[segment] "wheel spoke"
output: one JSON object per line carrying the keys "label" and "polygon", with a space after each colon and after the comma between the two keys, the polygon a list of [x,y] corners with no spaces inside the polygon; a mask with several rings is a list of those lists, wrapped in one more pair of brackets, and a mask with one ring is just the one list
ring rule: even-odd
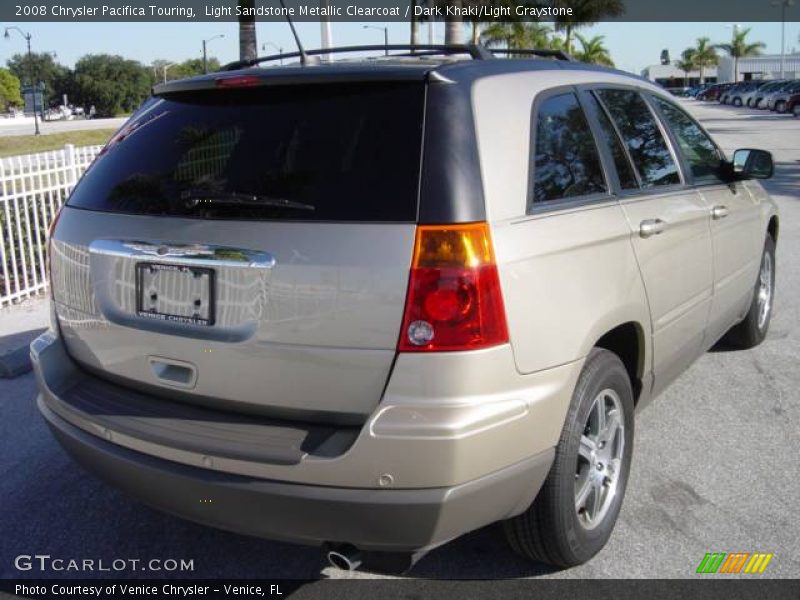
{"label": "wheel spoke", "polygon": [[608,416],[605,429],[601,435],[601,439],[603,439],[606,444],[612,444],[620,427],[620,418],[618,413],[616,410],[612,410]]}
{"label": "wheel spoke", "polygon": [[606,425],[606,407],[605,396],[601,394],[596,400],[594,405],[596,428],[598,434],[604,430]]}
{"label": "wheel spoke", "polygon": [[590,478],[593,495],[591,508],[589,515],[591,520],[594,520],[597,516],[603,503],[602,504],[603,482],[601,478]]}
{"label": "wheel spoke", "polygon": [[621,469],[621,459],[617,458],[611,460],[609,464],[608,475],[610,481],[612,482],[616,481],[617,478]]}
{"label": "wheel spoke", "polygon": [[589,472],[581,484],[577,493],[576,492],[575,505],[576,511],[580,512],[582,508],[587,511],[588,516],[587,501],[594,488],[593,487],[591,474]]}
{"label": "wheel spoke", "polygon": [[594,440],[585,435],[581,435],[579,450],[579,455],[591,462],[591,458],[592,454],[596,449],[596,444]]}

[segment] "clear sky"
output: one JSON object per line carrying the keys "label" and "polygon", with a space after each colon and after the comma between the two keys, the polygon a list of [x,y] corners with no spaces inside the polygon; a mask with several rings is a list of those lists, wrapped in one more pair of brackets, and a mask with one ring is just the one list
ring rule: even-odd
{"label": "clear sky", "polygon": [[[201,56],[201,40],[222,33],[226,37],[209,43],[209,55],[218,57],[223,63],[238,59],[238,25],[234,22],[188,23],[107,23],[16,23],[20,28],[31,33],[34,51],[56,51],[58,61],[71,66],[83,55],[91,53],[117,54],[149,64],[158,58],[174,62]],[[695,42],[696,38],[706,35],[714,42],[727,41],[731,36],[731,24],[719,23],[605,23],[588,28],[585,33],[591,35],[603,35],[616,65],[620,68],[638,73],[645,66],[658,63],[661,50],[668,47],[673,60],[679,57],[681,51]],[[383,44],[383,33],[375,29],[365,29],[359,23],[333,23],[334,45]],[[284,23],[262,23],[256,24],[259,46],[266,42],[292,51],[294,46],[289,27]],[[780,53],[781,24],[777,22],[741,23],[743,27],[752,27],[750,39],[766,42],[768,53]],[[9,56],[25,50],[23,38],[13,33],[10,39],[0,39],[0,64],[4,65]],[[314,23],[297,23],[298,30],[306,48],[318,47],[320,42],[320,26]],[[800,48],[800,23],[786,23],[786,52]],[[388,23],[390,42],[408,43],[409,27],[403,23]],[[440,43],[443,37],[443,24],[437,23],[435,31],[435,42]],[[423,43],[427,42],[427,28],[423,25]],[[266,54],[275,50],[268,45]]]}

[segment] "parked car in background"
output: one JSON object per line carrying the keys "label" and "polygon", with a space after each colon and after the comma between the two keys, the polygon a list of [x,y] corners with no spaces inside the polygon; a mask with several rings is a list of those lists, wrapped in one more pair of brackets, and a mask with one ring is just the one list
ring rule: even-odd
{"label": "parked car in background", "polygon": [[756,102],[766,94],[782,85],[787,80],[783,79],[778,80],[771,80],[763,82],[763,85],[754,88],[749,90],[742,95],[742,99],[744,106],[755,108],[756,106]]}
{"label": "parked car in background", "polygon": [[800,117],[800,92],[789,97],[787,101],[786,108],[786,112],[790,113],[795,117]]}
{"label": "parked car in background", "polygon": [[733,85],[732,83],[719,83],[713,85],[702,91],[695,97],[699,100],[708,101],[718,101],[723,92]]}
{"label": "parked car in background", "polygon": [[749,81],[747,82],[742,82],[731,87],[724,93],[720,101],[724,104],[728,104],[739,107],[744,105],[744,96],[749,93],[758,89],[766,83],[762,81]]}
{"label": "parked car in background", "polygon": [[715,85],[712,83],[702,83],[704,84],[697,85],[692,87],[687,90],[686,95],[695,99],[698,94],[712,85]]}
{"label": "parked car in background", "polygon": [[403,558],[404,569],[427,550],[500,520],[511,548],[526,559],[563,567],[585,563],[606,545],[621,509],[632,461],[635,415],[720,339],[751,349],[767,336],[773,304],[779,211],[757,180],[772,176],[772,156],[763,150],[740,149],[729,160],[704,128],[660,87],[627,73],[565,60],[499,60],[480,46],[451,46],[420,61],[394,57],[281,69],[239,62],[218,73],[155,86],[154,94],[111,140],[75,188],[50,230],[51,326],[31,346],[40,411],[54,434],[76,461],[122,490],[167,512],[232,531],[325,547],[331,564],[349,570],[370,554]]}
{"label": "parked car in background", "polygon": [[795,82],[795,80],[785,80],[768,91],[763,94],[761,101],[757,104],[756,108],[762,110],[772,110],[774,103],[774,99],[792,86]]}
{"label": "parked car in background", "polygon": [[800,80],[795,80],[788,83],[770,96],[768,103],[768,108],[779,113],[784,113],[786,110],[786,105],[789,97],[796,93],[800,93]]}
{"label": "parked car in background", "polygon": [[739,82],[731,85],[726,89],[722,90],[717,101],[722,104],[728,104],[729,102],[730,94],[734,93],[738,89],[745,85],[745,82]]}

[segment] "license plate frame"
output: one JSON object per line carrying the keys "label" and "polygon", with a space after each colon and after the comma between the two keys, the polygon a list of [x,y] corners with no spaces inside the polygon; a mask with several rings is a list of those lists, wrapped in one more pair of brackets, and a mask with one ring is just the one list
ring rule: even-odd
{"label": "license plate frame", "polygon": [[[153,262],[146,261],[136,263],[135,284],[136,312],[140,317],[172,323],[209,327],[215,324],[216,275],[214,269],[202,267]],[[193,279],[200,279],[199,286],[207,291],[207,297],[200,298],[201,304],[199,308],[194,305],[194,313],[190,313],[193,309],[187,305],[185,312],[190,314],[177,314],[158,310],[158,300],[145,303],[145,295],[153,292],[153,282],[158,274],[163,272],[174,275],[189,277]],[[160,294],[162,290],[155,288],[156,295]]]}

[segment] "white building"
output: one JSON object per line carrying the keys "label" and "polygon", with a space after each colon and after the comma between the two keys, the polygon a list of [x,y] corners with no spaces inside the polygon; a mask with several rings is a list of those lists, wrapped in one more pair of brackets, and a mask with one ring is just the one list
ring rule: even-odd
{"label": "white building", "polygon": [[[739,81],[766,79],[778,79],[781,75],[781,56],[777,54],[746,57],[739,59],[738,63]],[[786,54],[784,60],[784,78],[791,79],[800,77],[800,54]],[[732,57],[721,55],[718,69],[720,82],[729,82],[734,81],[734,61]]]}
{"label": "white building", "polygon": [[[660,85],[666,88],[673,88],[691,86],[696,85],[700,83],[700,74],[699,70],[690,71],[688,74],[673,65],[666,65],[658,64],[646,67],[641,73],[643,77]],[[703,69],[703,80],[710,83],[717,82],[717,67],[708,67]]]}
{"label": "white building", "polygon": [[[738,60],[738,81],[769,79],[778,79],[781,75],[781,59],[780,54],[745,57]],[[642,76],[667,88],[673,88],[697,85],[700,81],[700,71],[690,71],[688,75],[673,65],[664,65],[658,64],[646,67],[641,73]],[[718,67],[711,67],[703,70],[703,78],[705,82],[734,82],[734,59],[729,56],[720,56]],[[785,54],[784,61],[784,78],[789,79],[800,78],[800,54]]]}

